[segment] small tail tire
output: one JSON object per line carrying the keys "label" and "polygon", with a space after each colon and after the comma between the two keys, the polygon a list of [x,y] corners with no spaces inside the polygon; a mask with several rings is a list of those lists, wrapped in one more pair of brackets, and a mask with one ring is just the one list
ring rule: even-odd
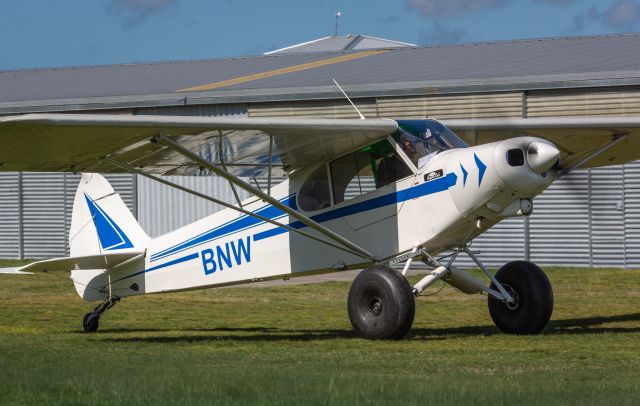
{"label": "small tail tire", "polygon": [[409,331],[413,323],[415,312],[415,300],[412,289],[407,280],[401,273],[390,267],[379,265],[375,265],[360,272],[354,280],[351,286],[348,297],[348,315],[354,330],[358,336],[368,339],[402,339]]}
{"label": "small tail tire", "polygon": [[[553,309],[553,292],[551,284],[543,270],[533,263],[526,261],[514,261],[506,264],[500,268],[495,277],[512,296],[515,300],[511,303],[506,303],[489,296],[488,303],[489,312],[496,327],[504,333],[522,335],[540,334],[548,323],[551,317]],[[495,283],[491,283],[491,288],[496,289]]]}
{"label": "small tail tire", "polygon": [[94,333],[98,331],[99,325],[100,314],[94,310],[93,312],[87,313],[83,318],[83,331],[86,333]]}

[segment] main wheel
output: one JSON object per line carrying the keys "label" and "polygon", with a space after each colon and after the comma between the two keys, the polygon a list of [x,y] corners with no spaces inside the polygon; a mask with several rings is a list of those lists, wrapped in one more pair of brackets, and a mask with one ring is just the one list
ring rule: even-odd
{"label": "main wheel", "polygon": [[[506,264],[496,273],[495,277],[515,300],[511,303],[505,303],[489,296],[488,306],[491,317],[497,327],[504,333],[525,335],[530,334],[539,334],[549,322],[553,309],[553,293],[551,284],[546,275],[537,265],[527,261],[514,261]],[[496,290],[496,285],[492,283],[491,288]]]}
{"label": "main wheel", "polygon": [[351,286],[348,297],[348,312],[351,323],[355,331],[360,337],[370,339],[401,339],[406,335],[413,323],[415,312],[415,301],[412,289],[407,280],[401,273],[389,267],[380,265],[375,265],[361,272],[354,280]]}
{"label": "main wheel", "polygon": [[93,333],[97,331],[99,327],[99,321],[100,317],[99,313],[94,312],[86,313],[83,319],[83,329],[85,333]]}

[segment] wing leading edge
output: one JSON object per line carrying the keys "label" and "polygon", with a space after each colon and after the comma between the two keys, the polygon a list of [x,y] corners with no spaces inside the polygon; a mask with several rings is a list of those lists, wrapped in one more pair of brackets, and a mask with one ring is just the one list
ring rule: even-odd
{"label": "wing leading edge", "polygon": [[[562,154],[561,159],[562,168],[569,168],[576,163],[580,162],[611,142],[611,146],[579,166],[584,167],[595,167],[622,164],[640,159],[640,116],[598,116],[591,117],[506,118],[468,119],[461,119],[443,120],[444,124],[450,128],[472,145],[476,145],[524,135],[529,135],[547,139],[560,148]],[[620,142],[612,143],[619,136],[625,136]]]}
{"label": "wing leading edge", "polygon": [[0,153],[0,171],[66,171],[121,172],[100,159],[105,156],[136,167],[143,167],[148,173],[188,175],[200,174],[200,170],[181,156],[159,144],[150,141],[158,134],[169,136],[213,163],[223,161],[231,172],[241,176],[261,176],[269,165],[269,152],[271,147],[274,175],[284,175],[293,169],[330,159],[384,137],[397,129],[397,122],[386,119],[339,119],[212,117],[94,114],[30,114],[0,118],[0,138],[3,147]]}

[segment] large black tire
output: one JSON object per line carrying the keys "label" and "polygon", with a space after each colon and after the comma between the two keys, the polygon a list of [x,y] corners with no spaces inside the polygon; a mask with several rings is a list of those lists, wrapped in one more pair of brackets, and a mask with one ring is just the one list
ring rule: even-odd
{"label": "large black tire", "polygon": [[[533,263],[526,261],[514,261],[506,264],[496,273],[495,277],[515,299],[515,303],[508,304],[489,296],[488,305],[491,317],[497,327],[504,333],[523,335],[536,334],[541,333],[550,320],[553,309],[553,293],[551,284],[543,270]],[[492,282],[491,288],[497,289]]]}
{"label": "large black tire", "polygon": [[359,273],[351,285],[348,297],[348,312],[351,323],[355,331],[360,337],[368,339],[402,339],[411,328],[415,313],[415,300],[412,289],[407,280],[401,273],[389,267],[380,265],[375,265]]}

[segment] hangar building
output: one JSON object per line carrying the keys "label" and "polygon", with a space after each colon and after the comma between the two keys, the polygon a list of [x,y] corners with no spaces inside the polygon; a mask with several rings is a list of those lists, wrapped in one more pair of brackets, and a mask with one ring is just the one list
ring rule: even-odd
{"label": "hangar building", "polygon": [[[334,77],[348,92],[365,116],[397,118],[463,118],[623,115],[640,115],[640,34],[615,35],[507,41],[423,47],[365,36],[328,37],[258,56],[206,60],[22,70],[0,72],[0,116],[36,112],[77,112],[135,114],[331,117],[358,117],[330,80]],[[499,265],[509,260],[526,258],[543,265],[610,266],[640,269],[640,161],[622,166],[577,171],[559,181],[535,201],[532,217],[506,220],[476,240],[473,245],[487,264]],[[66,236],[77,175],[41,173],[0,173],[0,258],[37,258],[63,255],[66,250]],[[215,206],[130,175],[110,175],[110,180],[136,213],[143,227],[154,236],[217,210]],[[179,182],[233,201],[225,183],[213,177],[177,178]]]}

